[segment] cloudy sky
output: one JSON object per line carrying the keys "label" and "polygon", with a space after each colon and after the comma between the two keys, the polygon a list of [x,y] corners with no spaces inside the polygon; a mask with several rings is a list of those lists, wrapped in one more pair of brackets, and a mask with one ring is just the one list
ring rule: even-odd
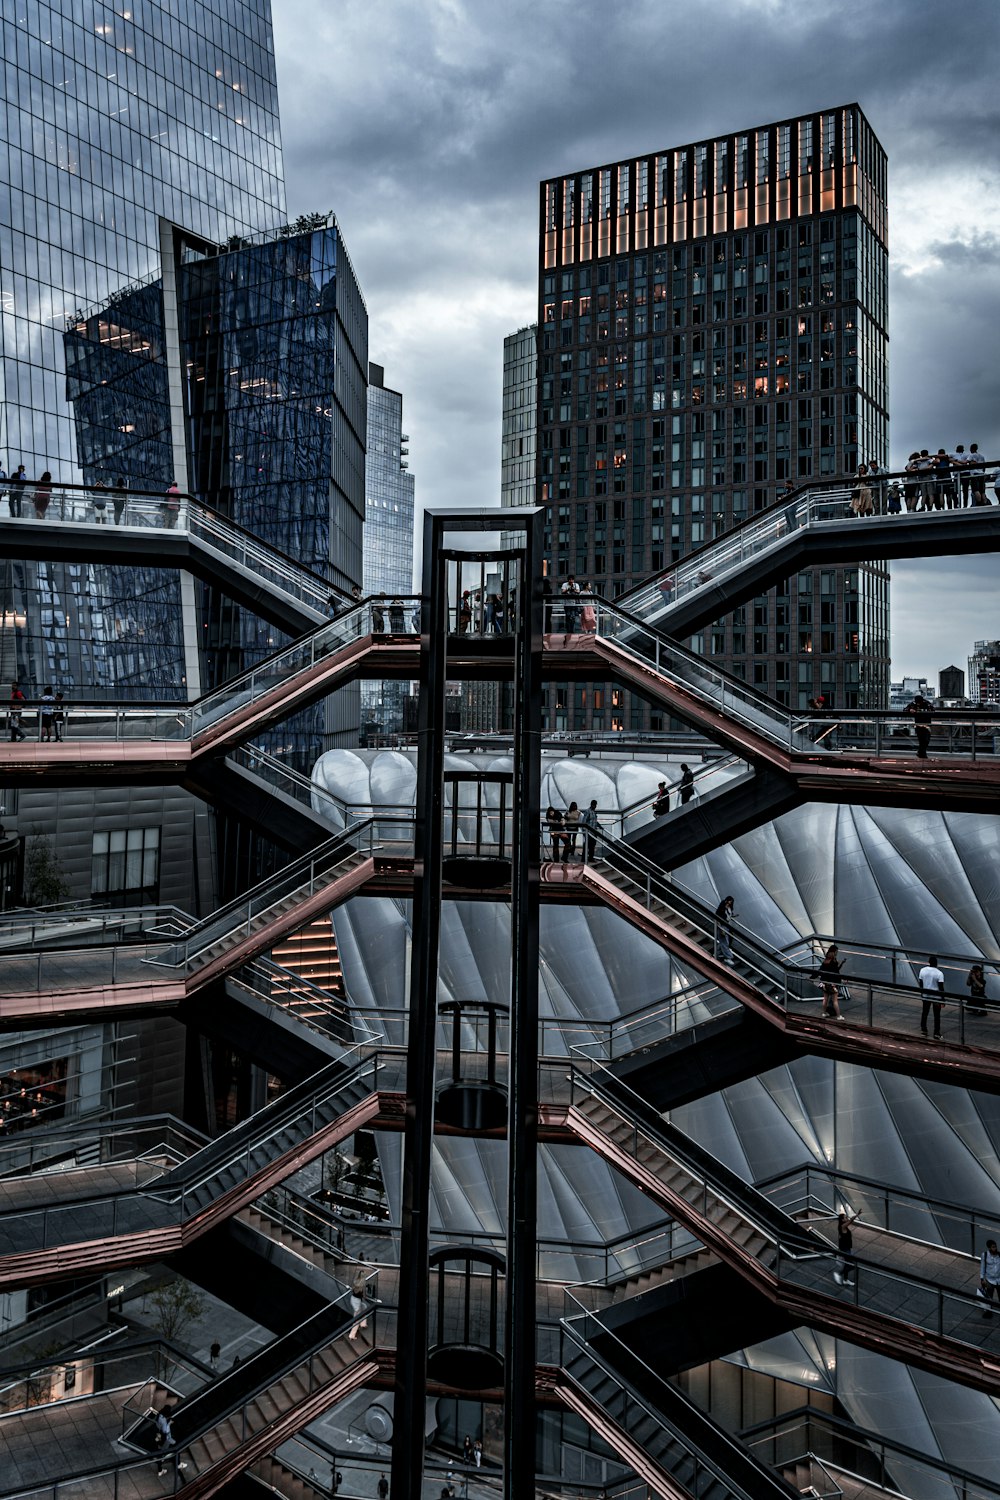
{"label": "cloudy sky", "polygon": [[[890,156],[890,458],[900,466],[911,448],[974,442],[1000,460],[1000,109],[998,0],[843,0],[832,6],[774,0],[499,0],[273,0],[289,213],[334,208],[370,309],[370,357],[385,366],[387,383],[402,391],[419,504],[493,503],[499,494],[502,337],[536,316],[538,182],[544,178],[857,99]],[[951,661],[963,666],[974,638],[1000,637],[999,563],[993,557],[893,567],[893,675],[932,674]]]}

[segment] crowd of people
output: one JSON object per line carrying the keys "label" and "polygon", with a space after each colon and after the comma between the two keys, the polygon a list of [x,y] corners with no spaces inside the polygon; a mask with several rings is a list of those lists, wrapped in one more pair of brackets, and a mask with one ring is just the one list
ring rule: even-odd
{"label": "crowd of people", "polygon": [[[37,480],[29,480],[25,466],[21,462],[10,476],[0,463],[0,504],[6,498],[10,518],[56,519],[93,522],[107,525],[109,504],[114,525],[128,524],[127,518],[130,502],[128,480],[119,474],[111,485],[99,478],[90,488],[60,487],[58,508],[51,508],[55,488],[51,471],[45,470]],[[144,495],[141,500],[132,499],[141,524],[150,525],[157,509],[162,529],[176,529],[181,516],[183,496],[176,480],[172,480],[158,503]]]}
{"label": "crowd of people", "polygon": [[[43,742],[61,742],[66,724],[66,713],[64,692],[54,691],[52,684],[47,684],[40,698],[38,705],[38,738]],[[11,686],[8,708],[8,726],[11,743],[26,740],[23,724],[29,711],[29,703],[16,680]]]}
{"label": "crowd of people", "polygon": [[927,449],[911,452],[902,479],[888,479],[888,472],[874,460],[860,464],[854,477],[850,503],[851,511],[857,516],[927,512],[959,509],[991,505],[987,485],[997,485],[998,476],[987,464],[975,442],[967,448],[960,443],[951,454],[941,447],[934,454]]}

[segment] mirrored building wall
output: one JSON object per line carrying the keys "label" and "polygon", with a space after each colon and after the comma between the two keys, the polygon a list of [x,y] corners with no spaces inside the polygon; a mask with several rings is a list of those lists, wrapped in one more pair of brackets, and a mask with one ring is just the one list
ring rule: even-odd
{"label": "mirrored building wall", "polygon": [[[408,596],[413,592],[414,476],[408,471],[408,435],[402,431],[402,394],[385,386],[383,367],[370,362],[367,401],[367,443],[365,479],[366,514],[364,540],[363,593]],[[362,684],[362,725],[367,742],[374,736],[397,735],[404,729],[404,704],[410,692],[408,683],[369,680]]]}
{"label": "mirrored building wall", "polygon": [[[63,333],[90,308],[106,308],[124,289],[160,276],[160,218],[180,223],[211,242],[279,226],[285,213],[270,0],[147,1],[128,10],[95,0],[23,0],[0,15],[4,79],[0,160],[0,459],[11,472],[23,461],[31,481],[47,470],[59,481],[80,479]],[[180,605],[177,585],[164,575],[132,577],[123,569],[22,566],[0,580],[0,609],[17,623],[16,670],[30,695],[50,681],[71,696],[129,696],[135,687],[148,691],[151,628]],[[188,696],[179,640],[158,645],[157,681]],[[109,355],[118,347],[121,333],[111,318],[100,337]],[[142,464],[157,473],[155,420]]]}
{"label": "mirrored building wall", "polygon": [[[301,230],[253,241],[235,237],[224,247],[206,246],[177,231],[177,240],[178,371],[186,421],[183,435],[172,431],[162,282],[124,293],[100,310],[73,322],[66,334],[67,387],[76,412],[79,460],[86,479],[160,491],[174,478],[178,436],[185,445],[188,484],[200,498],[273,546],[344,588],[361,579],[361,548],[355,539],[365,509],[357,478],[364,475],[365,432],[357,398],[359,372],[366,357],[367,317],[350,261],[331,215],[316,215]],[[156,583],[139,638],[145,647],[130,667],[159,697],[183,696],[183,677],[176,674],[182,627],[175,582],[151,569],[113,570],[119,614]],[[198,584],[202,687],[209,690],[244,670],[283,642],[279,632],[214,589]],[[305,768],[342,733],[357,735],[356,694],[346,693],[329,706],[318,705],[289,721],[271,736],[273,748]],[[412,479],[409,529],[412,538]]]}
{"label": "mirrored building wall", "polygon": [[10,468],[24,461],[31,479],[47,468],[58,478],[76,478],[72,413],[64,394],[63,329],[77,310],[107,302],[124,284],[159,275],[158,219],[164,216],[211,240],[277,226],[284,215],[284,192],[269,0],[174,2],[149,0],[128,10],[95,0],[24,0],[16,7],[4,6],[0,29],[5,78],[3,148],[0,160],[0,455]]}

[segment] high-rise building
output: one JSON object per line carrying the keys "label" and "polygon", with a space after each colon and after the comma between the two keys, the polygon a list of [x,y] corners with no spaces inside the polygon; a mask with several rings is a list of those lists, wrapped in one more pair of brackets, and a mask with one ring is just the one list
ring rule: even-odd
{"label": "high-rise building", "polygon": [[7,109],[5,148],[0,158],[0,454],[12,466],[24,461],[31,479],[46,469],[66,481],[76,476],[72,414],[64,390],[63,330],[76,311],[105,303],[126,285],[160,273],[160,219],[177,223],[213,242],[278,226],[285,211],[269,0],[206,0],[182,8],[156,0],[126,9],[94,0],[83,6],[70,0],[26,1],[3,10],[2,33]]}
{"label": "high-rise building", "polygon": [[[402,394],[385,386],[383,366],[368,364],[367,449],[365,464],[365,493],[366,515],[364,538],[363,593],[409,596],[413,589],[414,477],[408,470],[408,435],[402,431]],[[404,729],[404,703],[409,691],[406,683],[368,680],[362,684],[362,722],[367,736],[399,735]]]}
{"label": "high-rise building", "polygon": [[[546,507],[546,551],[556,580],[569,575],[617,596],[774,500],[786,486],[852,474],[861,460],[885,463],[887,449],[886,156],[863,114],[853,104],[551,179],[540,184],[538,498]],[[801,708],[820,691],[836,707],[881,706],[888,694],[888,574],[883,567],[808,569],[714,624],[695,641],[706,654],[780,703]],[[611,692],[598,685],[549,689],[550,726],[609,725]],[[633,702],[624,728],[643,723],[642,707]]]}
{"label": "high-rise building", "polygon": [[983,640],[976,642],[973,654],[968,658],[968,680],[970,701],[975,704],[995,704],[1000,702],[1000,640]]}
{"label": "high-rise building", "polygon": [[[334,216],[317,214],[301,220],[277,236],[233,237],[222,247],[194,241],[179,228],[163,238],[170,255],[165,278],[116,297],[104,308],[74,320],[66,334],[67,387],[77,419],[79,459],[86,481],[162,490],[179,471],[201,500],[346,592],[361,579],[364,500],[367,312]],[[183,651],[182,616],[155,585],[111,600],[111,634],[103,649],[114,683],[171,696],[183,680],[175,666]],[[213,588],[199,589],[199,683],[209,690],[254,664],[281,643],[276,630]],[[357,740],[359,694],[350,692],[297,716],[268,737],[273,747],[307,771],[324,747]],[[142,630],[124,626],[141,609]],[[179,416],[172,404],[172,392],[179,392]]]}
{"label": "high-rise building", "polygon": [[501,489],[502,506],[534,505],[536,496],[537,373],[537,325],[533,324],[509,335],[504,339],[503,361]]}

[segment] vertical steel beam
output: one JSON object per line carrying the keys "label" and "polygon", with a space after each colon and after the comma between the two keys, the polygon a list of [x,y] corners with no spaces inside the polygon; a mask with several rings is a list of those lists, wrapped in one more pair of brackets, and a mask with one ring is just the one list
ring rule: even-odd
{"label": "vertical steel beam", "polygon": [[400,1269],[391,1489],[394,1500],[420,1500],[423,1481],[428,1337],[429,1213],[434,1114],[435,1052],[441,901],[445,689],[447,666],[447,579],[439,518],[427,513],[424,518],[415,856],[401,1215]]}
{"label": "vertical steel beam", "polygon": [[541,559],[542,512],[525,516],[526,536],[517,600],[514,681],[514,806],[512,880],[512,964],[508,1130],[508,1199],[505,1337],[504,1500],[521,1500],[534,1493],[536,1430],[535,1373],[537,1194],[539,854],[542,639]]}

